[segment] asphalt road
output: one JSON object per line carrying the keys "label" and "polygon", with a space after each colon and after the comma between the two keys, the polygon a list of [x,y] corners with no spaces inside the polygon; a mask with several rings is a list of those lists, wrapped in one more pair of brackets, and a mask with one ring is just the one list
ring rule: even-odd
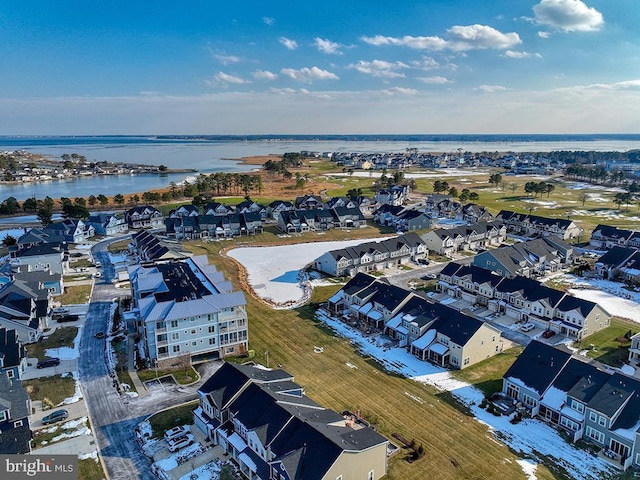
{"label": "asphalt road", "polygon": [[97,279],[94,287],[81,342],[78,366],[82,387],[96,437],[110,480],[156,479],[149,469],[151,462],[139,449],[134,437],[134,427],[152,413],[197,398],[197,389],[219,365],[215,363],[203,365],[199,370],[202,379],[192,386],[179,388],[175,386],[153,389],[149,394],[142,397],[132,398],[118,393],[109,374],[105,357],[106,340],[94,338],[95,333],[100,331],[105,332],[113,300],[124,293],[121,289],[117,289],[110,283],[115,274],[114,267],[110,264],[106,246],[115,239],[111,239],[95,245],[92,250],[95,259],[102,263],[101,271],[102,277]]}
{"label": "asphalt road", "polygon": [[[449,262],[433,264],[409,271],[388,275],[385,277],[389,282],[391,284],[404,288],[408,288],[408,281],[419,278],[424,275],[429,273],[437,275]],[[467,265],[471,263],[473,257],[466,256],[455,260],[459,264]]]}

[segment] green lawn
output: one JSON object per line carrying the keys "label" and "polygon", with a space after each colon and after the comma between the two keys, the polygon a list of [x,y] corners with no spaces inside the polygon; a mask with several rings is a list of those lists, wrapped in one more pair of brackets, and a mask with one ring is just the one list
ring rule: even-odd
{"label": "green lawn", "polygon": [[192,424],[193,422],[193,417],[192,413],[198,405],[198,401],[194,401],[178,406],[173,408],[159,412],[151,417],[150,417],[149,421],[153,431],[153,437],[161,437],[165,431],[177,425]]}
{"label": "green lawn", "polygon": [[[330,329],[313,317],[314,306],[307,306],[294,310],[272,310],[257,299],[247,294],[247,305],[250,333],[250,348],[256,352],[255,361],[266,364],[266,351],[271,366],[280,364],[295,377],[296,382],[303,386],[310,397],[321,404],[336,411],[358,410],[386,436],[396,433],[423,444],[427,452],[425,458],[411,464],[403,459],[403,454],[394,456],[390,461],[388,478],[404,480],[482,478],[525,478],[522,470],[516,462],[518,457],[507,448],[494,441],[486,427],[468,416],[467,409],[459,405],[445,394],[429,386],[384,371],[375,359],[362,357],[356,353],[348,340],[335,336]],[[185,245],[196,254],[208,253],[211,262],[238,287],[244,280],[235,262],[219,254],[220,245],[192,242]],[[321,302],[337,291],[338,285],[315,291],[311,303]],[[541,464],[535,472],[539,480],[555,478],[550,470]],[[314,353],[314,346],[323,346],[323,353]]]}
{"label": "green lawn", "polygon": [[[636,323],[617,317],[613,317],[609,327],[585,338],[581,343],[581,348],[589,348],[586,355],[601,362],[616,367],[620,367],[628,358],[628,350],[631,342],[625,336],[630,330],[633,335],[640,330],[640,326]],[[594,348],[589,347],[594,344]]]}
{"label": "green lawn", "polygon": [[78,480],[102,480],[106,478],[100,462],[91,458],[87,458],[89,459],[79,460],[78,467]]}
{"label": "green lawn", "polygon": [[45,358],[45,350],[50,348],[69,347],[73,347],[73,342],[78,332],[78,328],[73,326],[66,326],[68,327],[58,328],[50,335],[44,337],[41,341],[27,345],[28,356],[42,360]]}
{"label": "green lawn", "polygon": [[26,380],[22,382],[24,387],[27,391],[32,401],[39,400],[50,407],[58,405],[67,398],[72,396],[75,392],[75,382],[73,378],[69,376],[63,377],[56,375],[52,377],[45,377],[37,379]]}
{"label": "green lawn", "polygon": [[151,369],[145,369],[137,372],[141,381],[144,382],[165,376],[172,375],[178,384],[184,385],[192,383],[198,379],[198,375],[191,366],[185,370],[184,368],[159,370]]}
{"label": "green lawn", "polygon": [[91,289],[92,291],[92,285],[88,285],[66,286],[64,289],[64,294],[58,297],[58,299],[62,305],[70,305],[87,303],[90,299]]}
{"label": "green lawn", "polygon": [[516,346],[497,355],[462,370],[457,370],[452,373],[457,378],[473,385],[484,393],[487,397],[496,392],[502,390],[502,378],[507,369],[512,365],[523,350],[522,346]]}
{"label": "green lawn", "polygon": [[119,241],[110,243],[107,248],[110,253],[117,253],[121,251],[125,251],[128,250],[128,246],[131,240],[129,239]]}

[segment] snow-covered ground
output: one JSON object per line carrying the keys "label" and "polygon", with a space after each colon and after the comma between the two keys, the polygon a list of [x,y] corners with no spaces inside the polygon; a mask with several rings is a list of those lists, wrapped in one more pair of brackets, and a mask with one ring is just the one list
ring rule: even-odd
{"label": "snow-covered ground", "polygon": [[388,237],[343,241],[320,242],[270,247],[246,247],[229,250],[228,255],[242,264],[248,273],[248,279],[255,293],[275,306],[294,308],[307,300],[310,294],[306,276],[302,274],[303,268],[325,252],[372,241],[378,241]]}
{"label": "snow-covered ground", "polygon": [[636,322],[640,323],[640,292],[634,292],[624,289],[621,283],[598,279],[590,279],[578,277],[571,275],[552,276],[553,280],[575,286],[568,291],[574,296],[597,303],[609,313],[612,315],[630,319]]}
{"label": "snow-covered ground", "polygon": [[[477,421],[485,424],[493,435],[521,455],[526,460],[518,462],[529,479],[535,479],[535,468],[540,461],[538,453],[552,459],[569,473],[572,478],[590,480],[599,479],[615,470],[607,463],[584,450],[577,449],[563,440],[555,429],[538,420],[527,419],[513,425],[508,416],[496,416],[479,407],[484,395],[473,386],[455,379],[449,371],[426,362],[422,362],[402,348],[388,348],[378,339],[365,337],[359,332],[327,316],[324,312],[320,311],[317,316],[341,336],[351,339],[363,354],[377,358],[388,370],[398,373],[417,381],[429,384],[440,390],[450,392],[470,409]],[[411,397],[418,403],[423,403],[424,399]]]}
{"label": "snow-covered ground", "polygon": [[68,347],[50,348],[45,350],[45,355],[49,357],[56,357],[62,360],[71,360],[75,359],[79,357],[79,345],[83,327],[82,325],[78,327],[77,335],[74,339],[72,347]]}
{"label": "snow-covered ground", "polygon": [[[421,173],[414,173],[408,172],[404,173],[404,178],[410,179],[423,178],[454,177],[462,175],[470,176],[489,175],[489,171],[481,169],[462,169],[448,168],[446,169],[440,169],[429,172]],[[331,173],[325,174],[325,176],[338,177],[343,177],[352,176],[362,178],[379,178],[383,172],[379,170],[366,170],[364,171],[355,171],[351,173],[344,172],[340,173]]]}

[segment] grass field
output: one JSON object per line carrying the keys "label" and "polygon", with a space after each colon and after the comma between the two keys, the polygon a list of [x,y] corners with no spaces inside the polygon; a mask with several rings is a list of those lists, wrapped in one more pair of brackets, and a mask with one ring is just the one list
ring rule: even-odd
{"label": "grass field", "polygon": [[62,305],[70,305],[87,303],[90,299],[90,295],[92,287],[92,285],[85,285],[69,286],[65,287],[65,291],[63,295],[59,296],[58,299]]}
{"label": "grass field", "polygon": [[107,250],[111,253],[117,253],[124,250],[128,250],[128,245],[131,241],[129,239],[125,239],[117,242],[113,242],[108,245]]}
{"label": "grass field", "polygon": [[[516,461],[518,457],[506,447],[492,440],[486,428],[468,416],[465,408],[459,406],[450,394],[437,391],[431,387],[385,372],[374,358],[363,358],[354,351],[348,340],[337,337],[323,324],[313,319],[314,307],[308,306],[295,310],[272,310],[254,298],[247,296],[248,306],[250,348],[256,351],[256,361],[265,364],[267,350],[270,365],[282,364],[306,390],[309,396],[323,405],[337,411],[357,409],[386,436],[397,433],[424,445],[427,453],[422,459],[411,464],[404,460],[405,452],[390,459],[389,479],[422,480],[426,478],[450,479],[483,478],[525,478]],[[238,287],[242,282],[237,264],[230,259],[219,255],[220,245],[192,242],[186,246],[196,254],[208,253],[211,261]],[[315,290],[311,302],[320,302],[337,290],[337,285]],[[536,472],[538,480],[555,478],[549,469],[539,466]],[[322,346],[325,351],[320,354],[314,353],[314,346]]]}
{"label": "grass field", "polygon": [[82,460],[79,460],[78,467],[78,480],[102,480],[106,478],[100,462],[90,458]]}
{"label": "grass field", "polygon": [[187,369],[181,368],[170,370],[161,370],[147,369],[138,371],[137,373],[141,381],[144,382],[168,375],[172,375],[178,384],[184,385],[192,383],[198,379],[198,375],[191,366]]}
{"label": "grass field", "polygon": [[613,317],[609,327],[585,338],[580,346],[584,349],[594,344],[594,348],[589,348],[586,355],[601,362],[615,367],[619,367],[628,360],[628,350],[631,343],[625,336],[629,331],[633,334],[640,332],[640,327],[637,323],[622,319],[618,317]]}
{"label": "grass field", "polygon": [[464,381],[473,385],[480,390],[487,396],[499,391],[502,389],[502,378],[504,374],[524,349],[520,346],[516,346],[488,359],[462,370],[453,371],[453,375],[460,380]]}
{"label": "grass field", "polygon": [[75,382],[73,378],[69,376],[62,378],[60,374],[54,376],[28,380],[23,381],[23,386],[27,391],[31,400],[39,400],[50,406],[55,406],[59,404],[67,398],[72,396],[75,392]]}
{"label": "grass field", "polygon": [[198,405],[198,401],[194,401],[170,409],[159,412],[151,417],[149,421],[153,431],[153,437],[162,437],[165,431],[177,425],[189,424],[193,424],[193,417],[192,413]]}
{"label": "grass field", "polygon": [[50,348],[69,347],[73,347],[73,341],[77,335],[78,329],[77,327],[70,326],[68,327],[58,328],[50,335],[38,342],[27,345],[28,355],[30,357],[36,358],[39,360],[43,360],[45,356],[45,350]]}

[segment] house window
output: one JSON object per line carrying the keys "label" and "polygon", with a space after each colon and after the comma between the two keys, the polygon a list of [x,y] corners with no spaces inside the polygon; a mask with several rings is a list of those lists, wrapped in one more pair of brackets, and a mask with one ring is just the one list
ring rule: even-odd
{"label": "house window", "polygon": [[9,379],[14,378],[14,371],[12,370],[8,370],[7,373],[7,375]]}
{"label": "house window", "polygon": [[215,333],[215,326],[209,326],[208,329],[208,333]]}
{"label": "house window", "polygon": [[173,353],[176,353],[180,352],[180,345],[175,345],[171,348],[173,349]]}
{"label": "house window", "polygon": [[598,418],[598,416],[595,412],[591,411],[589,414],[589,420],[593,422],[596,422]]}
{"label": "house window", "polygon": [[196,340],[195,342],[194,340],[192,343],[192,346],[196,346],[197,344]]}
{"label": "house window", "polygon": [[519,395],[519,387],[510,383],[509,383],[507,387],[507,392],[506,392],[508,396],[514,399],[518,399]]}
{"label": "house window", "polygon": [[468,357],[464,359],[464,365],[468,365],[470,362],[470,358]]}
{"label": "house window", "polygon": [[604,433],[598,431],[589,426],[587,426],[585,431],[585,435],[598,443],[603,444],[604,442],[605,437]]}
{"label": "house window", "polygon": [[168,350],[169,349],[165,346],[158,348],[158,354],[163,355],[163,354],[167,354]]}
{"label": "house window", "polygon": [[3,422],[7,420],[8,419],[7,410],[3,410],[1,411],[0,412],[0,422]]}
{"label": "house window", "polygon": [[536,400],[531,397],[527,395],[523,395],[522,400],[523,404],[531,408],[535,407],[537,403]]}
{"label": "house window", "polygon": [[583,413],[585,408],[584,404],[572,399],[571,404],[571,408],[581,413]]}
{"label": "house window", "polygon": [[607,422],[607,421],[606,417],[602,416],[599,416],[598,420],[598,424],[602,426],[606,426]]}
{"label": "house window", "polygon": [[371,470],[368,474],[368,480],[374,480],[374,470]]}
{"label": "house window", "polygon": [[196,330],[194,329],[191,330],[191,335],[195,335],[196,334]]}
{"label": "house window", "polygon": [[209,338],[209,344],[211,345],[215,345],[216,341],[216,339],[214,338]]}
{"label": "house window", "polygon": [[343,480],[343,476],[341,475],[340,475],[336,477],[336,480]]}
{"label": "house window", "polygon": [[560,424],[566,428],[572,431],[577,431],[579,427],[578,423],[575,422],[563,416],[561,419]]}
{"label": "house window", "polygon": [[23,420],[19,420],[14,423],[14,428],[18,428],[23,426]]}
{"label": "house window", "polygon": [[175,332],[171,334],[171,339],[174,340],[179,340],[179,333],[177,332]]}
{"label": "house window", "polygon": [[178,326],[178,321],[176,320],[172,320],[170,323],[171,328],[177,328]]}

